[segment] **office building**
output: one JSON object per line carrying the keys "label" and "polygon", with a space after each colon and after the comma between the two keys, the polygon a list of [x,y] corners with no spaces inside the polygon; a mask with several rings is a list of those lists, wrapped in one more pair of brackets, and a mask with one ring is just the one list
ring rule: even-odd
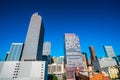
{"label": "office building", "polygon": [[115,57],[115,53],[112,47],[113,46],[103,46],[104,50],[106,54],[106,57]]}
{"label": "office building", "polygon": [[66,32],[64,41],[65,43],[65,60],[66,66],[65,64],[66,70],[66,75],[67,79],[74,79],[74,74],[76,70],[77,72],[77,67],[79,67],[82,71],[84,69],[83,64],[82,54],[80,48],[80,44],[79,37],[75,34],[67,33]]}
{"label": "office building", "polygon": [[91,58],[91,60],[97,60],[96,57],[96,55],[95,50],[93,46],[90,46],[89,48],[91,56],[90,54]]}
{"label": "office building", "polygon": [[88,63],[88,59],[87,58],[86,53],[82,53],[83,59],[84,70],[87,70]]}
{"label": "office building", "polygon": [[50,56],[51,50],[51,42],[47,41],[45,43],[44,41],[43,47],[42,60],[49,62],[47,63],[50,64],[51,62]]}
{"label": "office building", "polygon": [[42,19],[40,15],[37,14],[39,13],[34,13],[31,18],[27,34],[24,47],[22,57],[22,61],[34,61],[38,60],[38,61],[42,59],[42,54],[43,46],[44,32],[44,27],[42,21]]}
{"label": "office building", "polygon": [[103,68],[113,66],[117,65],[116,60],[112,58],[103,58],[99,59],[100,68]]}
{"label": "office building", "polygon": [[112,79],[118,79],[119,77],[118,73],[119,74],[120,74],[118,68],[117,68],[113,66],[112,66],[108,68],[109,74],[109,75],[111,78]]}
{"label": "office building", "polygon": [[119,72],[118,68],[114,66],[109,66],[111,67],[106,67],[101,69],[101,71],[102,71],[106,72],[108,76],[112,79],[116,79],[119,78]]}
{"label": "office building", "polygon": [[47,80],[47,70],[46,68],[47,66],[45,61],[8,61],[4,62],[0,62],[0,80]]}
{"label": "office building", "polygon": [[90,52],[91,64],[94,68],[95,73],[96,72],[99,72],[100,70],[100,65],[98,60],[96,54],[94,47],[95,46],[90,46],[89,48]]}
{"label": "office building", "polygon": [[58,61],[56,56],[54,56],[52,57],[53,63],[54,64],[58,64]]}
{"label": "office building", "polygon": [[50,55],[51,51],[51,42],[47,42],[49,41],[45,42],[44,41],[43,48],[43,55],[48,55],[46,56]]}
{"label": "office building", "polygon": [[88,59],[88,66],[91,65],[91,59]]}
{"label": "office building", "polygon": [[[10,50],[7,56],[6,57],[6,61],[4,62],[0,62],[0,80],[47,80],[48,63],[46,59],[46,56],[43,57],[42,55],[43,45],[44,29],[42,22],[41,16],[38,15],[38,13],[34,13],[31,18],[31,21],[30,22],[28,31],[26,39],[26,40],[23,48],[23,43],[12,43]],[[21,60],[21,61],[18,60],[22,59]],[[21,54],[22,52],[22,56]],[[42,61],[39,61],[40,60]]]}
{"label": "office building", "polygon": [[7,54],[6,57],[6,61],[17,61],[21,60],[22,53],[23,47],[23,43],[12,43],[11,46],[10,50]]}
{"label": "office building", "polygon": [[53,74],[57,76],[58,80],[63,80],[63,77],[64,73],[65,73],[63,64],[49,64],[48,67],[48,74],[52,74],[53,76]]}
{"label": "office building", "polygon": [[64,61],[64,56],[61,56],[57,57],[58,64],[62,64]]}

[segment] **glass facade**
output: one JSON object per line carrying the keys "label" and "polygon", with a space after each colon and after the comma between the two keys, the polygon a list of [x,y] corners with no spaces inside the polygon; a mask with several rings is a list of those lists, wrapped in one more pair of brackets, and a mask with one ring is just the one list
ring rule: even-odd
{"label": "glass facade", "polygon": [[112,47],[113,46],[103,46],[107,57],[115,57],[115,53]]}
{"label": "glass facade", "polygon": [[46,56],[50,55],[51,47],[51,42],[47,42],[49,41],[45,42],[44,41],[43,48],[43,55],[48,55]]}
{"label": "glass facade", "polygon": [[19,61],[21,58],[23,46],[23,43],[12,43],[8,56],[6,60],[7,61]]}

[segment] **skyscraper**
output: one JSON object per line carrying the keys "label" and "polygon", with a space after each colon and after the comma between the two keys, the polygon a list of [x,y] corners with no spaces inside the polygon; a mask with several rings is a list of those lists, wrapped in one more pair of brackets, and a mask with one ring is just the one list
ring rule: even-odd
{"label": "skyscraper", "polygon": [[89,48],[91,56],[91,60],[96,60],[96,54],[93,46],[90,46]]}
{"label": "skyscraper", "polygon": [[115,57],[115,53],[112,47],[113,46],[103,46],[105,52],[107,57],[112,57],[110,58]]}
{"label": "skyscraper", "polygon": [[82,54],[80,49],[80,45],[79,38],[76,34],[65,34],[65,40],[64,38],[65,42],[65,57],[66,61],[65,59],[66,63],[66,73],[67,79],[71,79],[74,78],[75,74],[74,76],[75,71],[77,71],[78,66],[82,71],[83,69],[83,64],[82,59],[83,61],[82,56]]}
{"label": "skyscraper", "polygon": [[51,49],[51,42],[47,42],[49,41],[45,42],[44,41],[43,48],[43,55],[48,55],[46,56],[50,55]]}
{"label": "skyscraper", "polygon": [[23,51],[22,57],[22,61],[30,61],[41,60],[42,58],[43,43],[44,33],[44,27],[42,21],[42,19],[40,15],[37,14],[39,13],[34,13],[31,18],[28,31],[27,34],[25,44]]}
{"label": "skyscraper", "polygon": [[[48,63],[47,61],[43,61],[40,59],[43,59],[42,54],[43,40],[44,32],[44,28],[42,23],[41,16],[38,15],[38,13],[36,13],[32,15],[28,31],[25,43],[25,45],[22,51],[22,48],[23,44],[20,44],[16,43],[12,44],[11,48],[9,52],[8,57],[6,55],[7,60],[12,60],[10,61],[0,62],[0,80],[47,80]],[[22,61],[12,61],[17,59],[20,58],[21,58],[21,55],[19,54],[23,51],[22,55]],[[46,57],[43,58],[46,59]],[[42,61],[39,61],[40,60]]]}
{"label": "skyscraper", "polygon": [[99,72],[100,70],[100,65],[96,55],[95,50],[93,46],[90,46],[89,48],[91,56],[91,65],[94,66],[94,70],[95,72]]}
{"label": "skyscraper", "polygon": [[6,61],[19,61],[21,58],[23,47],[23,43],[12,43],[11,46],[9,53],[8,55],[7,53]]}

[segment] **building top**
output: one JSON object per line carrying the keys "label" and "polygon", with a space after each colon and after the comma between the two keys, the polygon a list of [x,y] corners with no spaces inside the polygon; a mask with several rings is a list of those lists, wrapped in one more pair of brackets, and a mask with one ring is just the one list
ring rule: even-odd
{"label": "building top", "polygon": [[115,57],[115,53],[112,47],[113,46],[103,46],[107,57]]}

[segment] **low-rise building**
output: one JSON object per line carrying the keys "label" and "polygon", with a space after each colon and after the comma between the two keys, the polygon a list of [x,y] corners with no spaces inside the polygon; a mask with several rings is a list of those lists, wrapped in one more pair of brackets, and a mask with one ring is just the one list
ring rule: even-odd
{"label": "low-rise building", "polygon": [[113,67],[109,67],[108,70],[111,78],[116,79],[119,77],[119,72],[118,68],[111,66]]}
{"label": "low-rise building", "polygon": [[64,73],[65,73],[63,64],[49,64],[48,67],[48,74],[53,74],[57,76],[58,78],[58,80],[62,80],[63,78]]}
{"label": "low-rise building", "polygon": [[47,66],[45,61],[8,61],[4,62],[0,62],[0,80],[47,80]]}
{"label": "low-rise building", "polygon": [[100,68],[108,67],[117,65],[116,60],[112,58],[102,58],[100,59],[99,60]]}

